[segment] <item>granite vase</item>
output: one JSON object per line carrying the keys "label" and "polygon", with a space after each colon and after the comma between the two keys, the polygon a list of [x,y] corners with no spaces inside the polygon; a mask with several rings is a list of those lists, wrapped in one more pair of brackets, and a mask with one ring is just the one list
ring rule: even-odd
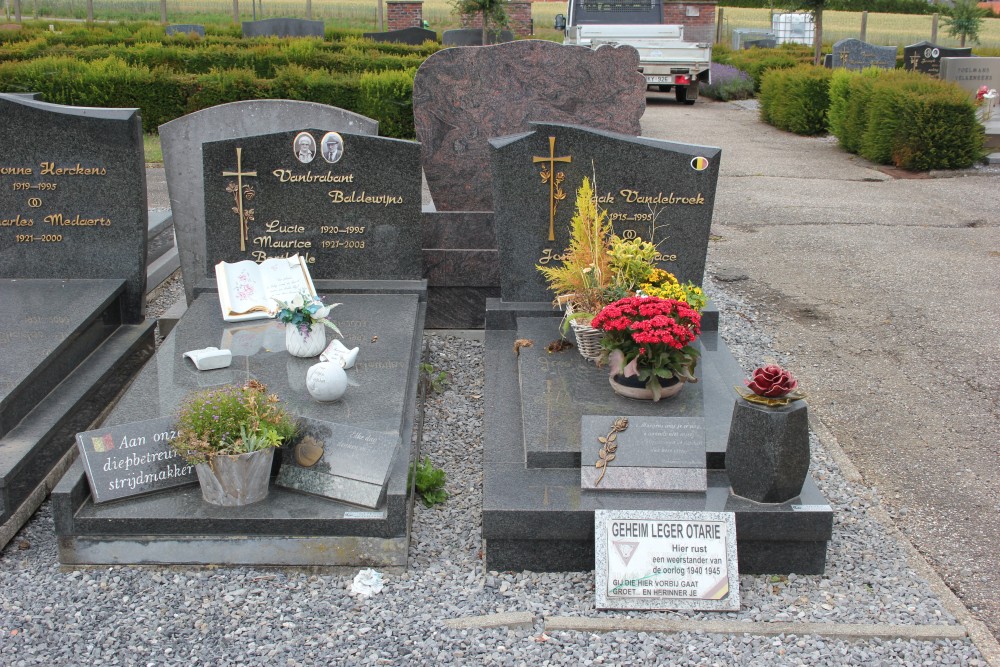
{"label": "granite vase", "polygon": [[[619,374],[609,376],[609,382],[614,392],[619,395],[627,398],[639,400],[656,400],[651,389],[647,388],[645,381],[639,380],[637,376],[627,377]],[[669,380],[661,381],[660,400],[677,395],[683,387],[684,383],[674,377]]]}
{"label": "granite vase", "polygon": [[221,455],[213,457],[209,462],[195,465],[204,500],[211,504],[225,506],[244,506],[263,500],[268,496],[270,475],[272,467],[274,448],[268,447],[258,451],[236,455]]}
{"label": "granite vase", "polygon": [[285,342],[287,351],[293,356],[303,358],[317,357],[326,347],[325,327],[321,324],[316,324],[310,327],[301,327],[286,323],[285,328]]}
{"label": "granite vase", "polygon": [[782,503],[797,497],[800,493],[808,472],[810,453],[807,408],[803,401],[795,401],[786,406],[774,407],[753,404],[741,398],[735,402],[725,460],[725,465],[734,494],[761,503]]}

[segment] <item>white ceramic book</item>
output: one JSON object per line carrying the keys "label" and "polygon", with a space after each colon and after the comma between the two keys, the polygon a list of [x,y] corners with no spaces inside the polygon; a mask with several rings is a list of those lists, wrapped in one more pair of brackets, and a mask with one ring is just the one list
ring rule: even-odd
{"label": "white ceramic book", "polygon": [[276,317],[278,307],[277,301],[286,301],[302,293],[316,296],[316,291],[304,259],[297,254],[286,258],[270,258],[259,264],[249,260],[234,263],[220,262],[215,268],[223,319],[228,322],[235,322]]}

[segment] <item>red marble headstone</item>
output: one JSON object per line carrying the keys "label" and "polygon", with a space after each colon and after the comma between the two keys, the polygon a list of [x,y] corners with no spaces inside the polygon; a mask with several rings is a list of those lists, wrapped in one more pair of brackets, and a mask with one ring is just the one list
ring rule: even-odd
{"label": "red marble headstone", "polygon": [[531,130],[530,121],[567,123],[637,136],[641,133],[640,119],[645,109],[645,80],[638,70],[638,53],[633,47],[602,47],[596,50],[539,40],[525,40],[484,47],[449,48],[431,55],[417,71],[413,88],[413,106],[417,138],[422,143],[421,161],[437,211],[493,211],[488,148],[488,139]]}

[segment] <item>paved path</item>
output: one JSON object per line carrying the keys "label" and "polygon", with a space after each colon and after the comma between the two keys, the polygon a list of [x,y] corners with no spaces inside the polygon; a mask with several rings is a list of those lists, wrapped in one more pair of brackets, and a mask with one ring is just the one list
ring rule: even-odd
{"label": "paved path", "polygon": [[810,410],[828,426],[869,484],[876,486],[898,525],[964,602],[996,635],[1000,629],[1000,461],[1000,174],[898,181],[878,172],[871,163],[840,150],[831,139],[798,137],[761,124],[755,112],[732,104],[703,101],[690,108],[653,96],[643,120],[644,136],[720,146],[723,152],[708,270],[768,313],[764,326],[773,333],[774,349],[795,354],[794,372],[809,395]]}

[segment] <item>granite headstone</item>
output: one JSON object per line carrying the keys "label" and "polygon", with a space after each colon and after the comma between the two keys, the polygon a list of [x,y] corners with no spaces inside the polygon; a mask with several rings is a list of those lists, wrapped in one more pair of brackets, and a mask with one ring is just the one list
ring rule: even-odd
{"label": "granite headstone", "polygon": [[377,136],[378,123],[372,119],[338,108],[311,102],[283,100],[252,100],[223,104],[189,114],[165,124],[159,128],[171,207],[187,302],[193,299],[195,287],[215,274],[206,273],[206,242],[204,184],[202,143],[284,131],[310,126],[323,127],[333,131]]}
{"label": "granite headstone", "polygon": [[157,491],[198,481],[193,468],[171,448],[170,444],[176,435],[176,419],[169,416],[78,433],[76,439],[95,503],[103,502]]}
{"label": "granite headstone", "polygon": [[255,21],[242,21],[242,37],[265,37],[269,36],[282,37],[324,37],[324,25],[322,21],[316,21],[301,19],[280,17]]}
{"label": "granite headstone", "polygon": [[220,260],[234,262],[249,259],[259,262],[270,257],[287,256],[297,253],[306,258],[313,279],[421,279],[420,224],[421,193],[419,147],[415,142],[330,131],[308,126],[299,130],[211,142],[203,145],[207,244],[206,272]]}
{"label": "granite headstone", "polygon": [[392,465],[400,443],[400,436],[346,425],[300,417],[300,432],[298,442],[283,453],[281,467],[276,481],[277,485],[303,492],[376,509],[382,502]]}
{"label": "granite headstone", "polygon": [[903,50],[904,60],[904,69],[909,70],[914,70],[935,76],[939,76],[941,59],[945,57],[972,57],[972,47],[958,48],[947,48],[927,41],[923,41],[916,44],[905,46]]}
{"label": "granite headstone", "polygon": [[880,46],[871,44],[855,38],[839,40],[832,46],[832,63],[834,68],[845,68],[851,70],[859,71],[868,67],[878,67],[888,69],[895,69],[897,49],[893,46]]}
{"label": "granite headstone", "polygon": [[0,162],[0,278],[125,279],[124,318],[127,323],[142,322],[145,310],[146,253],[147,228],[145,175],[141,120],[137,109],[95,109],[51,104],[19,96],[0,95],[0,146],[5,147]]}
{"label": "granite headstone", "polygon": [[[444,31],[442,35],[442,43],[444,47],[483,46],[482,35],[482,30],[477,28],[465,28],[463,29],[455,29]],[[494,31],[487,31],[487,38],[488,44],[494,44],[514,41],[514,37],[513,33],[507,30],[503,30],[498,33]]]}
{"label": "granite headstone", "polygon": [[599,438],[608,438],[614,417],[606,416],[584,415],[581,419],[581,488],[595,491],[655,491],[698,492],[705,491],[707,483],[705,430],[704,417],[628,416],[628,428],[615,434],[615,458],[601,467],[595,465],[603,459],[598,455],[607,444]]}
{"label": "granite headstone", "polygon": [[642,131],[639,122],[645,110],[645,80],[638,70],[638,52],[632,47],[602,47],[596,50],[539,40],[525,40],[487,47],[445,49],[430,56],[416,72],[413,90],[414,121],[421,146],[421,161],[437,211],[493,211],[493,198],[490,188],[488,139],[529,130],[531,121],[567,122],[636,136]]}
{"label": "granite headstone", "polygon": [[940,78],[954,82],[973,95],[977,92],[980,87],[985,86],[989,89],[1000,89],[1000,57],[941,58],[941,71]]}
{"label": "granite headstone", "polygon": [[175,25],[170,25],[165,27],[165,34],[169,36],[177,34],[189,34],[193,33],[201,37],[205,37],[205,28],[203,25],[195,24],[177,24]]}
{"label": "granite headstone", "polygon": [[599,205],[608,211],[615,233],[624,238],[638,236],[656,245],[660,255],[658,264],[681,280],[702,284],[719,169],[720,149],[610,133],[576,126],[538,123],[532,132],[491,140],[495,222],[500,264],[501,292],[504,301],[550,302],[553,297],[536,266],[555,262],[568,246],[576,193],[585,176],[592,179]]}
{"label": "granite headstone", "polygon": [[435,31],[418,27],[410,27],[405,29],[382,32],[369,32],[363,33],[363,37],[381,43],[398,43],[418,46],[428,41],[437,42],[437,34]]}

